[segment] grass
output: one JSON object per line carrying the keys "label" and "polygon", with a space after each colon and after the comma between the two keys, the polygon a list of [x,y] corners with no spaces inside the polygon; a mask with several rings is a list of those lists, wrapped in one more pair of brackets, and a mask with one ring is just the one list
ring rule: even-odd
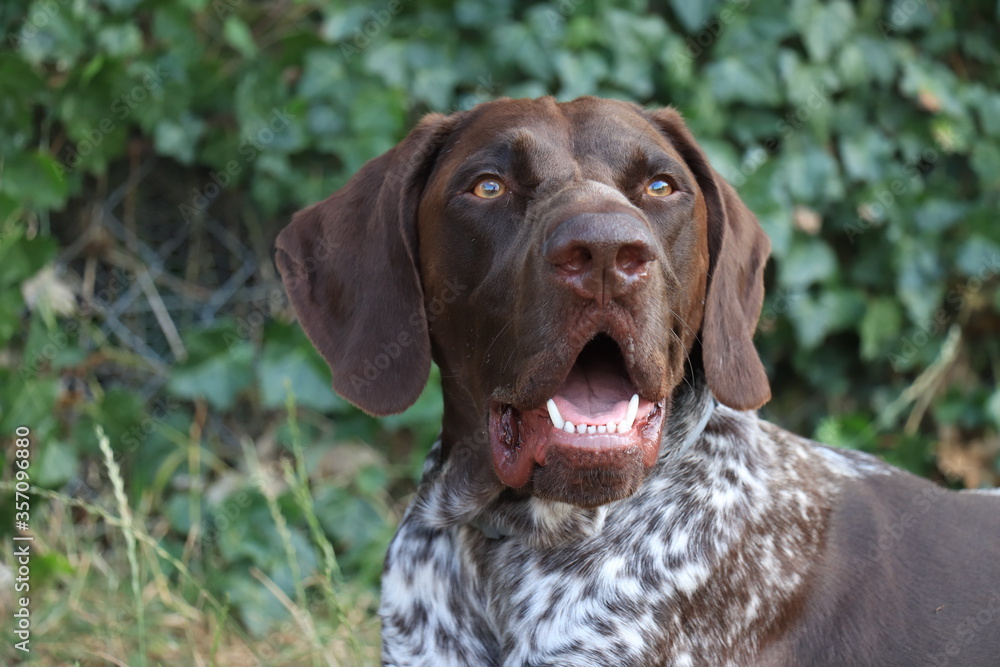
{"label": "grass", "polygon": [[[241,578],[263,602],[279,604],[285,616],[262,632],[252,633],[227,600],[214,595],[205,553],[197,547],[197,527],[182,548],[165,538],[169,527],[161,515],[150,515],[128,502],[122,472],[102,431],[98,435],[110,486],[98,497],[83,499],[33,487],[31,604],[32,620],[31,653],[27,657],[6,638],[0,649],[0,664],[24,660],[29,664],[58,665],[310,665],[355,666],[378,664],[377,592],[370,587],[343,580],[334,548],[322,530],[309,484],[294,407],[289,403],[294,465],[282,460],[284,486],[294,503],[281,502],[276,492],[266,484],[259,484],[281,543],[279,550],[295,582],[290,595],[260,568],[250,566],[243,572],[225,572]],[[319,556],[314,569],[304,572],[300,566],[301,543],[294,540],[287,515],[291,508]],[[263,474],[254,445],[244,444],[250,484]],[[13,584],[0,589],[0,607],[11,608]],[[11,563],[11,542],[0,543],[0,562]],[[0,489],[13,493],[13,484],[0,481]]]}

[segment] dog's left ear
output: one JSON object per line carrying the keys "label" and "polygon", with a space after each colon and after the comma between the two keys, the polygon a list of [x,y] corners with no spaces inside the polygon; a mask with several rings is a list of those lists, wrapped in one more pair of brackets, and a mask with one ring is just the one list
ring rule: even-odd
{"label": "dog's left ear", "polygon": [[770,242],[756,218],[742,202],[732,187],[714,171],[677,112],[668,108],[652,112],[653,121],[669,138],[697,179],[707,207],[709,259],[709,281],[701,332],[703,366],[709,386],[720,403],[739,410],[757,409],[771,399],[770,387],[764,368],[752,342],[764,296],[763,272],[770,250]]}

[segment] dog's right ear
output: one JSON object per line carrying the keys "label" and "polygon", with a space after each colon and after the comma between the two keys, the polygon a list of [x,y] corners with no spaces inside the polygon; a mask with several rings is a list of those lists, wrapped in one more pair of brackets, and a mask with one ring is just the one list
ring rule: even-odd
{"label": "dog's right ear", "polygon": [[398,146],[365,164],[347,184],[325,200],[297,213],[276,240],[276,261],[287,292],[304,331],[331,368],[335,391],[370,414],[384,415],[403,411],[416,400],[427,381],[431,359],[430,342],[416,252],[416,219],[419,199],[438,150],[455,123],[455,117],[436,114],[426,117]]}

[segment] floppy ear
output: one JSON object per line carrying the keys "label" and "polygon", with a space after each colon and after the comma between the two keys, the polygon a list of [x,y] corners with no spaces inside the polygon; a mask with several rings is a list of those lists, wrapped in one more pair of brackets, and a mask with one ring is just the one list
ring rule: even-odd
{"label": "floppy ear", "polygon": [[703,366],[709,386],[720,403],[739,410],[757,409],[771,397],[768,379],[753,343],[753,336],[759,316],[764,295],[763,272],[770,250],[770,242],[756,218],[739,198],[734,189],[711,168],[706,157],[694,140],[679,114],[673,108],[654,111],[653,118],[668,135],[695,176],[706,202],[708,219],[709,281],[701,332]]}
{"label": "floppy ear", "polygon": [[432,115],[425,118],[398,146],[365,164],[347,184],[325,200],[298,212],[276,240],[276,261],[287,292],[304,331],[332,369],[333,388],[345,398],[370,414],[384,415],[403,411],[416,400],[427,381],[431,358],[428,328],[416,258],[416,215],[423,186],[442,141],[454,124],[453,116]]}

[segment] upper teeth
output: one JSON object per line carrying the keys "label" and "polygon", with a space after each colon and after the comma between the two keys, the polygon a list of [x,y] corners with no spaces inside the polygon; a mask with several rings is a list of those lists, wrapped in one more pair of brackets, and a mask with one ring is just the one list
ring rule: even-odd
{"label": "upper teeth", "polygon": [[625,432],[631,429],[635,418],[637,414],[639,398],[637,394],[634,394],[629,403],[625,418],[618,426],[620,432]]}
{"label": "upper teeth", "polygon": [[598,433],[603,434],[626,433],[631,429],[637,415],[639,399],[638,394],[634,394],[629,402],[625,417],[619,424],[612,421],[602,424],[574,424],[562,417],[554,400],[549,399],[546,404],[550,418],[555,428],[563,430],[569,433],[590,434]]}
{"label": "upper teeth", "polygon": [[549,399],[546,403],[550,418],[554,426],[558,429],[564,428],[565,422],[560,413],[557,406],[553,400]]}

